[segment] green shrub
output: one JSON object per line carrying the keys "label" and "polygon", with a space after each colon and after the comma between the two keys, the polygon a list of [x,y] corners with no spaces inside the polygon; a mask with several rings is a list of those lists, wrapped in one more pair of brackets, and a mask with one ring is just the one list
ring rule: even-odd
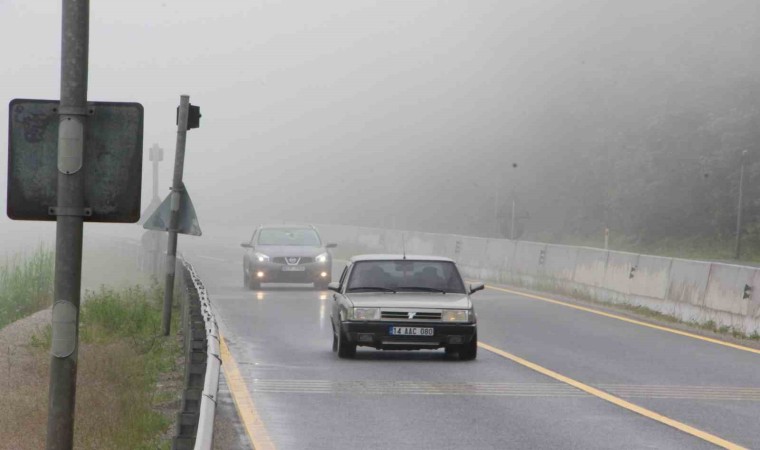
{"label": "green shrub", "polygon": [[[149,288],[138,286],[117,290],[105,287],[85,293],[80,310],[80,337],[75,439],[75,448],[119,448],[142,449],[170,448],[170,442],[163,437],[174,421],[174,416],[160,412],[167,409],[167,404],[176,402],[181,388],[178,383],[167,385],[167,380],[181,380],[182,367],[178,362],[182,352],[181,342],[175,336],[161,337],[162,290],[156,285]],[[32,337],[31,345],[43,354],[50,347],[50,326],[46,326]],[[173,330],[177,330],[180,314],[174,310]]]}
{"label": "green shrub", "polygon": [[39,246],[34,253],[29,256],[17,255],[0,268],[0,327],[4,326],[19,319],[52,305],[54,256],[53,252],[44,246]]}

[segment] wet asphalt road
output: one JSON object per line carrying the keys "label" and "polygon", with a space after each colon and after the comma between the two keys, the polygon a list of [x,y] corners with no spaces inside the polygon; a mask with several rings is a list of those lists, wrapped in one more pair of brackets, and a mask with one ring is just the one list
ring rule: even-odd
{"label": "wet asphalt road", "polygon": [[[599,448],[715,448],[708,442],[595,397],[481,348],[476,362],[445,360],[443,351],[385,352],[360,347],[355,360],[341,360],[331,351],[330,308],[332,294],[305,286],[266,286],[260,291],[245,290],[241,283],[242,250],[232,245],[194,244],[185,251],[209,290],[229,349],[268,436],[278,449],[325,449],[390,448],[394,449]],[[760,355],[742,351],[490,289],[475,294],[480,341],[706,432],[748,448],[760,448]],[[343,269],[336,262],[335,277]]]}

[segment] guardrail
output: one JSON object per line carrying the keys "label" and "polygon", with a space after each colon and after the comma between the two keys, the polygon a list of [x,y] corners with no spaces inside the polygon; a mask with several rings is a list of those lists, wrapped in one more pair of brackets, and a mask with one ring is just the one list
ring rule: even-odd
{"label": "guardrail", "polygon": [[185,284],[177,291],[180,295],[182,329],[185,342],[185,376],[181,407],[177,421],[177,433],[173,440],[173,449],[180,450],[192,449],[199,450],[210,450],[213,443],[214,422],[221,364],[219,333],[209,296],[202,282],[196,273],[192,265],[182,258],[180,283]]}

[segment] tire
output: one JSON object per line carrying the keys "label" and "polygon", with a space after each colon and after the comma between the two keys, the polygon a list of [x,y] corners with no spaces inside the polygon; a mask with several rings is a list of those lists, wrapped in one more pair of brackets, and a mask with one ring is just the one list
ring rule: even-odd
{"label": "tire", "polygon": [[332,336],[333,336],[332,346],[332,350],[333,352],[337,352],[338,350],[338,339],[334,331],[333,332]]}
{"label": "tire", "polygon": [[328,282],[319,280],[321,281],[314,281],[314,289],[317,290],[326,290],[327,288]]}
{"label": "tire", "polygon": [[249,289],[249,284],[250,278],[244,269],[243,274],[243,285],[245,289]]}
{"label": "tire", "polygon": [[355,357],[356,351],[356,343],[350,343],[346,338],[345,334],[339,330],[336,344],[337,348],[338,357],[342,359],[351,359]]}
{"label": "tire", "polygon": [[477,356],[477,348],[478,350],[477,341],[477,332],[473,337],[469,343],[463,344],[460,346],[458,346],[458,352],[460,360],[464,361],[468,361],[475,360]]}

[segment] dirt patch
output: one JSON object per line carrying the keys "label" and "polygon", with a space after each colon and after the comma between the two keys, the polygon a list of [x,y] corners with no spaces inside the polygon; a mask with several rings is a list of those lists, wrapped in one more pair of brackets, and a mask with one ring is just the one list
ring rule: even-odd
{"label": "dirt patch", "polygon": [[44,448],[47,422],[48,370],[49,363],[46,355],[30,349],[31,337],[51,323],[51,312],[48,308],[4,327],[0,332],[0,384],[4,389],[8,396],[0,408],[0,436],[4,437],[0,443],[0,448],[5,449],[36,448]]}

